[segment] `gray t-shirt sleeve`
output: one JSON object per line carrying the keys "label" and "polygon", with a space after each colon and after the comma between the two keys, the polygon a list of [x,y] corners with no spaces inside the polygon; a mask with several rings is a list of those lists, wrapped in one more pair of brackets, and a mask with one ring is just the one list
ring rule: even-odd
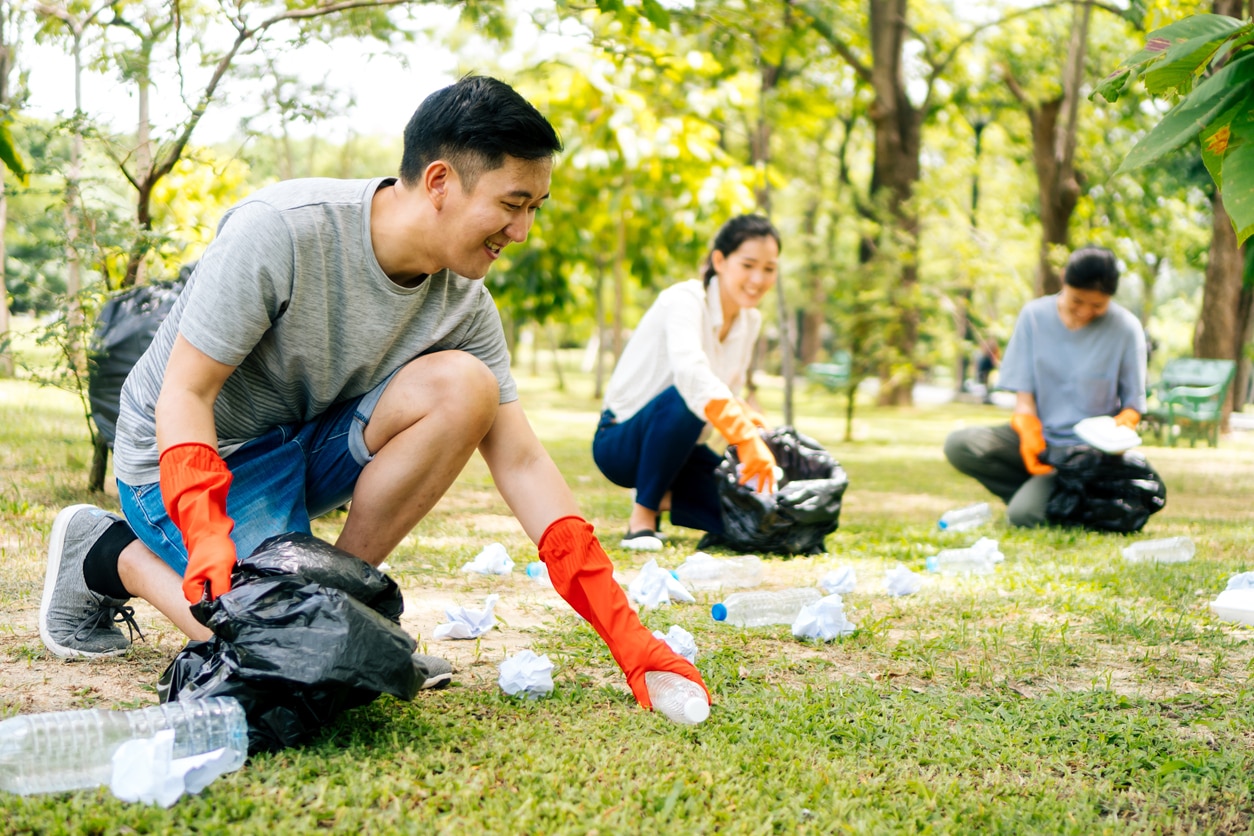
{"label": "gray t-shirt sleeve", "polygon": [[193,346],[220,363],[238,367],[282,313],[290,300],[294,259],[291,233],[279,212],[264,202],[245,202],[225,217],[214,240],[206,250],[196,269],[197,279],[188,289],[192,295],[179,326],[179,331]]}
{"label": "gray t-shirt sleeve", "polygon": [[1137,320],[1132,331],[1132,337],[1126,342],[1120,364],[1118,394],[1121,408],[1131,408],[1144,415],[1147,409],[1146,384],[1147,372],[1147,356],[1144,331]]}

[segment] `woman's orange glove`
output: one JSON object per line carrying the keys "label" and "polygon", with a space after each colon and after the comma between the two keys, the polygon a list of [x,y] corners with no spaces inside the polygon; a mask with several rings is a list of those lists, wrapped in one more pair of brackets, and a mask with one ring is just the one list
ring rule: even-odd
{"label": "woman's orange glove", "polygon": [[237,559],[235,546],[230,536],[235,524],[225,510],[232,477],[224,461],[215,449],[203,443],[192,442],[175,445],[166,449],[160,456],[160,485],[163,501],[171,519],[181,532],[188,554],[188,563],[182,586],[185,597],[191,604],[199,603],[206,594],[212,600],[231,589],[231,573]]}
{"label": "woman's orange glove", "polygon": [[539,541],[539,556],[546,566],[554,588],[599,634],[626,675],[627,681],[638,703],[645,708],[652,708],[645,680],[647,671],[671,671],[699,684],[709,694],[697,669],[687,660],[673,652],[667,644],[653,636],[642,623],[613,576],[613,566],[594,534],[591,524],[578,516],[566,516],[550,524]]}
{"label": "woman's orange glove", "polygon": [[1050,474],[1054,472],[1054,468],[1041,462],[1038,456],[1046,450],[1046,443],[1043,434],[1043,427],[1038,417],[1028,413],[1017,413],[1012,416],[1011,425],[1020,438],[1020,453],[1027,471],[1033,476]]}
{"label": "woman's orange glove", "polygon": [[1125,408],[1114,417],[1114,421],[1116,425],[1125,427],[1136,430],[1139,425],[1141,418],[1141,414],[1133,408]]}
{"label": "woman's orange glove", "polygon": [[773,493],[775,489],[775,458],[756,427],[743,408],[735,400],[719,399],[709,401],[705,408],[705,417],[723,436],[729,444],[736,446],[738,459],[743,466],[740,484],[744,484],[757,477],[757,492],[762,493]]}

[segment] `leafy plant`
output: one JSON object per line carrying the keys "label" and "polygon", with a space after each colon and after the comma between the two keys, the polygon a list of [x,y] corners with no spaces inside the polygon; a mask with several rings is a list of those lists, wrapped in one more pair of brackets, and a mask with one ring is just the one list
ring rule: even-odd
{"label": "leafy plant", "polygon": [[1115,174],[1145,167],[1196,138],[1201,140],[1203,162],[1217,185],[1223,191],[1225,204],[1241,244],[1254,233],[1254,20],[1244,22],[1224,15],[1198,14],[1150,33],[1144,48],[1129,58],[1099,85],[1093,94],[1114,102],[1138,79],[1143,79],[1146,91],[1155,96],[1173,95],[1181,97],[1163,119],[1134,146]]}

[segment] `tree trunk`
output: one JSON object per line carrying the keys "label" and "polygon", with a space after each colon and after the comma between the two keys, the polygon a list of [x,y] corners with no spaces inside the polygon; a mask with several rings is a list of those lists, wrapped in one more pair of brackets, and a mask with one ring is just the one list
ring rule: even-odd
{"label": "tree trunk", "polygon": [[879,375],[881,382],[879,401],[882,405],[912,405],[913,388],[917,378],[913,358],[917,343],[919,314],[913,299],[918,279],[917,263],[919,220],[911,199],[920,175],[919,157],[922,115],[907,98],[903,69],[903,47],[906,30],[907,0],[872,0],[870,7],[871,44],[874,62],[871,72],[875,99],[870,112],[875,134],[875,154],[871,183],[871,195],[887,192],[890,219],[886,219],[884,235],[895,236],[903,250],[898,281],[889,301],[900,314],[899,326],[891,338],[893,361],[882,363]]}
{"label": "tree trunk", "polygon": [[[1244,263],[1229,216],[1224,207],[1222,195],[1216,191],[1213,201],[1212,240],[1205,275],[1202,306],[1195,329],[1193,348],[1195,357],[1239,360],[1240,352],[1235,350],[1244,331],[1244,323],[1238,321],[1238,312],[1240,308]],[[1224,408],[1223,425],[1225,429],[1233,400],[1231,396]],[[1229,391],[1235,395],[1236,386]]]}
{"label": "tree trunk", "polygon": [[6,253],[4,241],[7,222],[7,202],[5,192],[6,171],[0,165],[0,301],[4,302],[0,306],[0,378],[9,378],[14,376],[15,370],[13,354],[10,342],[10,313],[8,305],[7,282]]}
{"label": "tree trunk", "polygon": [[595,258],[594,300],[595,306],[595,330],[593,338],[596,343],[595,370],[595,385],[594,398],[599,401],[603,398],[604,388],[604,375],[605,318],[603,292],[604,284],[604,266],[602,254],[598,253]]}

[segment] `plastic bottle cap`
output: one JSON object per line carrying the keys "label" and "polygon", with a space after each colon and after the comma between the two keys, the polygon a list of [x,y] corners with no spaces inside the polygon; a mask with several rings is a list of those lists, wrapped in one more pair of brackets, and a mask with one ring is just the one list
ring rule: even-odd
{"label": "plastic bottle cap", "polygon": [[939,571],[939,562],[937,556],[930,556],[926,558],[925,565],[927,570],[934,572]]}
{"label": "plastic bottle cap", "polygon": [[685,719],[694,724],[703,722],[709,717],[710,709],[708,702],[703,697],[693,697],[684,702],[683,713]]}
{"label": "plastic bottle cap", "polygon": [[725,605],[722,602],[714,604],[711,608],[711,614],[714,620],[721,622],[726,620],[727,616],[727,610]]}
{"label": "plastic bottle cap", "polygon": [[940,529],[947,529],[949,524],[946,520],[941,520],[937,523]]}
{"label": "plastic bottle cap", "polygon": [[533,578],[541,575],[544,571],[544,565],[540,563],[533,563],[528,564],[525,571],[528,576]]}

